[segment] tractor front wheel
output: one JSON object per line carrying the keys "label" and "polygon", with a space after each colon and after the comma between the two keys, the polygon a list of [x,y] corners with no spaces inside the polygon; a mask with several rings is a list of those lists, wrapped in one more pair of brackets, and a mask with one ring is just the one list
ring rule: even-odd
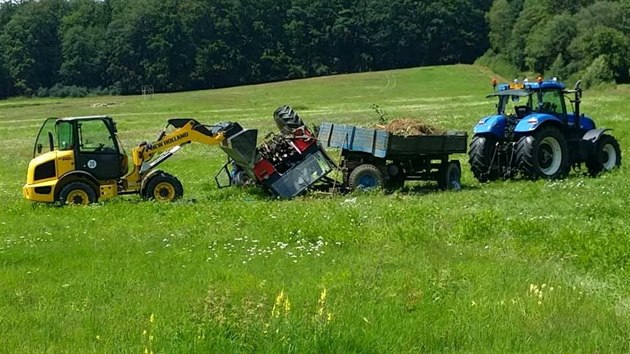
{"label": "tractor front wheel", "polygon": [[384,179],[383,174],[380,169],[376,166],[371,164],[362,164],[353,169],[348,178],[348,187],[353,190],[358,189],[371,189],[375,188],[382,187],[384,183]]}
{"label": "tractor front wheel", "polygon": [[87,183],[80,181],[75,181],[67,184],[63,187],[59,193],[58,200],[62,205],[68,204],[71,205],[86,205],[94,203],[97,201],[96,193],[94,189]]}
{"label": "tractor front wheel", "polygon": [[495,158],[497,147],[497,140],[493,136],[487,135],[477,135],[472,138],[469,150],[469,163],[473,174],[480,183],[496,180],[499,176],[498,169],[494,166],[492,166],[493,158]]}
{"label": "tractor front wheel", "polygon": [[569,171],[568,152],[567,144],[564,137],[558,129],[551,127],[543,127],[532,134],[524,136],[518,140],[516,153],[517,163],[520,171],[526,178],[535,179],[539,178],[550,179],[557,179],[566,177]]}
{"label": "tractor front wheel", "polygon": [[183,187],[180,181],[175,177],[165,172],[161,172],[150,177],[146,184],[146,187],[142,196],[147,199],[166,202],[170,202],[182,197],[183,195]]}
{"label": "tractor front wheel", "polygon": [[602,172],[611,170],[621,165],[621,152],[619,144],[615,138],[607,134],[603,134],[595,144],[594,150],[587,163],[588,172],[592,176],[596,176]]}

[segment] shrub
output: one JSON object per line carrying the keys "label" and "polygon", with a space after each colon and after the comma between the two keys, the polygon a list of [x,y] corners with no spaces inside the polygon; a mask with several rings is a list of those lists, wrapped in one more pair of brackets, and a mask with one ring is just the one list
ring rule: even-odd
{"label": "shrub", "polygon": [[601,55],[592,62],[586,70],[583,76],[582,81],[585,88],[589,88],[595,86],[602,85],[600,84],[610,83],[614,81],[614,75],[612,69],[611,69],[606,55]]}

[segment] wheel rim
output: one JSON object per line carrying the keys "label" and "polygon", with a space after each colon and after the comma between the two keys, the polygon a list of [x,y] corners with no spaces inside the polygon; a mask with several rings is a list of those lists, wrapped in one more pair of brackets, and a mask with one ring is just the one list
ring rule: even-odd
{"label": "wheel rim", "polygon": [[612,144],[607,144],[603,146],[601,153],[601,159],[603,166],[605,170],[611,170],[616,166],[617,156],[616,150]]}
{"label": "wheel rim", "polygon": [[68,204],[81,205],[87,205],[89,202],[89,197],[87,193],[85,191],[81,190],[73,190],[68,194],[66,198],[66,203]]}
{"label": "wheel rim", "polygon": [[153,193],[154,199],[162,201],[170,201],[174,199],[175,195],[175,189],[173,185],[167,182],[162,182],[157,184],[155,188]]}
{"label": "wheel rim", "polygon": [[550,137],[545,137],[541,142],[539,146],[538,153],[538,164],[540,169],[542,173],[548,176],[551,176],[557,173],[560,168],[562,161],[562,153],[561,148],[559,143],[556,138]]}
{"label": "wheel rim", "polygon": [[363,187],[364,188],[372,188],[377,186],[378,184],[377,178],[375,176],[368,174],[364,174],[366,175],[362,175],[359,179],[359,185]]}

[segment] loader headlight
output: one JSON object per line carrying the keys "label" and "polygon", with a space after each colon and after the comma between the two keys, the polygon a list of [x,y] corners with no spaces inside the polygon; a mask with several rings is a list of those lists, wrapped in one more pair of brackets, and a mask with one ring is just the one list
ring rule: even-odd
{"label": "loader headlight", "polygon": [[483,125],[487,122],[488,118],[485,118],[481,119],[478,123],[479,125]]}

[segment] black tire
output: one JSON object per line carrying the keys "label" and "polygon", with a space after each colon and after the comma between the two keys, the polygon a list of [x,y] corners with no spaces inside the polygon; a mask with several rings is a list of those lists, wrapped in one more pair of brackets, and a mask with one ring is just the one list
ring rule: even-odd
{"label": "black tire", "polygon": [[274,116],[274,120],[278,128],[282,131],[291,131],[304,125],[303,121],[301,119],[297,113],[289,106],[285,105],[275,110],[273,116]]}
{"label": "black tire", "polygon": [[497,139],[490,135],[475,135],[470,143],[469,152],[469,162],[472,173],[479,182],[486,182],[495,180],[499,178],[499,174],[498,170],[495,166],[491,166],[492,160],[495,154]]}
{"label": "black tire", "polygon": [[89,184],[85,182],[79,181],[75,181],[69,183],[62,187],[58,195],[58,202],[63,205],[69,204],[72,205],[86,205],[91,204],[97,202],[97,197],[96,192],[93,187]]}
{"label": "black tire", "polygon": [[558,129],[551,127],[543,127],[529,135],[523,136],[517,143],[516,159],[518,168],[524,177],[531,179],[543,178],[546,179],[556,179],[565,178],[569,171],[569,164],[567,143],[564,137]]}
{"label": "black tire", "polygon": [[386,188],[390,190],[394,190],[399,189],[403,187],[406,180],[406,178],[404,170],[400,163],[394,163],[387,165],[387,175]]}
{"label": "black tire", "polygon": [[461,166],[459,161],[454,160],[444,164],[440,167],[439,174],[438,185],[440,189],[445,190],[453,190],[457,191],[461,190]]}
{"label": "black tire", "polygon": [[363,164],[356,167],[350,174],[348,178],[348,186],[351,190],[362,189],[370,189],[382,187],[384,184],[384,179],[383,174],[379,168],[371,164]]}
{"label": "black tire", "polygon": [[183,187],[180,181],[176,177],[164,172],[158,172],[150,177],[143,192],[143,197],[147,199],[168,202],[175,201],[183,196]]}
{"label": "black tire", "polygon": [[594,177],[598,175],[602,172],[609,171],[620,166],[621,164],[621,152],[619,144],[613,136],[604,133],[595,144],[593,152],[590,156],[586,164],[590,175]]}

